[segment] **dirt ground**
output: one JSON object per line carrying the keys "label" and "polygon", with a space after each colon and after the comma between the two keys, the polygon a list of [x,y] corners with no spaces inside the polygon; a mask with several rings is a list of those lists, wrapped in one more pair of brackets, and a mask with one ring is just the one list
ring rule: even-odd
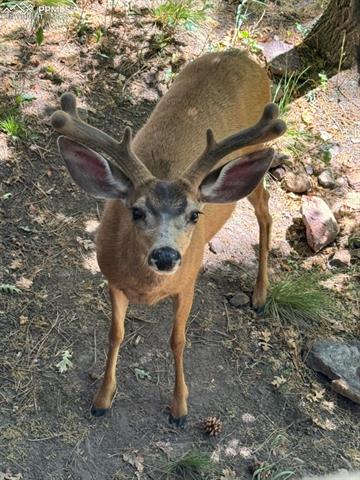
{"label": "dirt ground", "polygon": [[[1,223],[0,253],[1,260],[0,283],[18,286],[19,292],[0,291],[0,478],[35,480],[83,480],[162,479],[165,461],[191,450],[206,452],[219,464],[219,472],[208,478],[251,479],[256,465],[270,465],[268,480],[278,472],[293,471],[294,476],[360,467],[360,406],[331,393],[327,379],[308,369],[303,360],[313,339],[320,337],[354,338],[359,335],[359,299],[354,292],[356,274],[354,266],[333,273],[333,290],[328,294],[336,296],[343,305],[344,317],[325,324],[300,321],[291,324],[256,315],[249,306],[234,308],[227,299],[240,290],[250,295],[255,278],[258,232],[255,217],[248,202],[241,201],[232,219],[213,241],[199,279],[188,330],[185,365],[190,392],[188,425],[183,431],[168,426],[168,406],[174,379],[172,358],[169,347],[171,311],[168,301],[151,308],[131,305],[126,322],[126,333],[118,368],[118,390],[111,412],[103,419],[90,416],[91,400],[101,378],[106,354],[110,309],[105,280],[98,271],[94,255],[94,235],[103,204],[87,197],[73,184],[57,152],[56,135],[49,126],[49,114],[57,107],[59,95],[68,90],[76,91],[89,122],[118,137],[127,124],[137,130],[166,89],[169,64],[174,74],[185,61],[216,47],[233,33],[236,4],[221,2],[209,12],[209,18],[196,32],[178,32],[175,42],[156,51],[152,36],[159,31],[147,13],[135,3],[118,6],[100,48],[91,35],[79,38],[68,25],[47,27],[43,45],[36,46],[33,34],[19,22],[2,21],[0,45],[0,116],[13,109],[20,113],[27,133],[17,141],[0,131]],[[331,136],[326,141],[335,151],[331,165],[338,175],[359,178],[360,158],[359,88],[356,70],[340,73],[320,88],[292,103],[286,120],[295,128],[312,133],[311,142],[295,152],[295,161],[311,161],[318,166],[326,132]],[[285,193],[279,183],[268,177],[274,223],[273,250],[270,261],[272,279],[292,271],[327,267],[327,259],[352,231],[360,208],[356,181],[330,192],[318,187],[313,176],[313,190],[324,196],[339,214],[341,233],[335,244],[314,256],[306,245],[304,233],[295,220],[300,216],[301,196]],[[306,1],[302,8],[285,1],[286,10],[269,3],[266,12],[254,8],[248,20],[262,38],[269,37],[272,25],[281,39],[294,42],[300,40],[294,23],[311,21],[320,4]],[[223,424],[223,432],[213,439],[205,435],[200,424],[206,416],[218,416]],[[104,5],[94,4],[86,7],[91,24],[104,22]],[[66,351],[70,352],[72,366],[60,374],[58,365]],[[288,146],[289,137],[279,141],[279,148]],[[25,92],[33,98],[17,101]]]}

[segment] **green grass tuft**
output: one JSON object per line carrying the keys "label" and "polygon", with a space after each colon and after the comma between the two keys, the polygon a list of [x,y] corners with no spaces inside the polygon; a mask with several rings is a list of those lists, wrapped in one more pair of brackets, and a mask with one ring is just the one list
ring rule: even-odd
{"label": "green grass tuft", "polygon": [[322,278],[319,274],[309,273],[304,273],[299,276],[288,275],[271,286],[265,308],[265,313],[269,316],[291,322],[297,319],[302,319],[306,321],[313,321],[326,320],[330,318],[339,318],[340,310],[331,292],[320,284]]}
{"label": "green grass tuft", "polygon": [[174,30],[179,27],[183,27],[188,30],[194,30],[200,22],[206,19],[207,15],[207,11],[210,5],[207,1],[204,2],[202,7],[198,8],[193,0],[187,0],[183,1],[177,0],[167,0],[155,8],[151,9],[151,13],[156,23],[169,30]]}
{"label": "green grass tuft", "polygon": [[14,138],[21,138],[25,137],[26,131],[24,125],[21,120],[20,120],[13,115],[8,115],[5,119],[0,121],[0,130],[1,130],[8,135]]}
{"label": "green grass tuft", "polygon": [[260,467],[253,473],[252,480],[288,480],[294,476],[295,472],[288,470],[281,471],[277,472],[273,471],[275,464],[265,464]]}
{"label": "green grass tuft", "polygon": [[185,454],[178,458],[172,459],[166,462],[162,469],[164,473],[163,478],[174,480],[190,480],[207,479],[214,478],[211,476],[218,471],[218,467],[210,458],[208,454],[196,451],[187,451]]}
{"label": "green grass tuft", "polygon": [[274,87],[273,101],[277,103],[279,107],[280,113],[282,116],[288,112],[291,101],[298,96],[300,91],[308,81],[304,75],[310,67],[308,67],[298,73],[292,73],[289,75],[286,73]]}
{"label": "green grass tuft", "polygon": [[12,294],[16,294],[21,293],[21,290],[14,285],[10,284],[0,284],[0,292],[5,293]]}
{"label": "green grass tuft", "polygon": [[293,158],[298,158],[305,154],[310,148],[316,138],[313,132],[309,131],[310,130],[299,129],[289,124],[284,139],[284,147],[287,153],[293,156]]}

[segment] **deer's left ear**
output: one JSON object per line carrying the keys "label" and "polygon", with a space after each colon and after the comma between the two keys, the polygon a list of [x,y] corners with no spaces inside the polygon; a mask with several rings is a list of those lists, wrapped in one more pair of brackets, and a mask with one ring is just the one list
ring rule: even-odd
{"label": "deer's left ear", "polygon": [[270,166],[274,153],[273,149],[269,148],[244,155],[237,159],[230,162],[216,170],[209,173],[200,185],[200,198],[202,202],[213,203],[232,203],[250,194],[260,181]]}
{"label": "deer's left ear", "polygon": [[86,192],[96,198],[109,199],[114,199],[116,198],[125,199],[132,186],[130,180],[116,167],[109,163],[101,155],[87,147],[64,136],[58,137],[58,145],[59,151],[68,169],[70,174],[77,184]]}

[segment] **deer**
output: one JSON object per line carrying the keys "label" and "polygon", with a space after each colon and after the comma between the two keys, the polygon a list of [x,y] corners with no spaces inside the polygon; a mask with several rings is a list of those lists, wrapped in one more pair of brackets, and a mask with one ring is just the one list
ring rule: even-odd
{"label": "deer", "polygon": [[87,194],[106,201],[96,236],[96,250],[99,267],[108,282],[112,311],[108,353],[102,382],[92,401],[91,413],[98,418],[110,409],[116,390],[116,367],[119,350],[124,337],[124,322],[129,303],[152,305],[168,297],[173,301],[173,321],[170,342],[175,364],[175,383],[170,407],[169,422],[175,427],[184,427],[188,411],[187,401],[189,394],[185,379],[183,364],[187,320],[192,307],[197,276],[203,262],[205,246],[230,217],[238,200],[247,197],[254,208],[259,227],[259,267],[252,298],[253,307],[259,311],[264,306],[268,285],[268,259],[272,221],[268,206],[269,194],[264,185],[264,176],[272,162],[274,150],[264,144],[284,134],[287,126],[279,117],[279,110],[270,98],[270,83],[265,69],[240,50],[204,54],[185,66],[134,138],[130,128],[126,126],[121,142],[81,120],[77,109],[75,96],[68,92],[61,96],[61,109],[53,113],[51,120],[53,128],[59,133],[58,148],[72,178]]}

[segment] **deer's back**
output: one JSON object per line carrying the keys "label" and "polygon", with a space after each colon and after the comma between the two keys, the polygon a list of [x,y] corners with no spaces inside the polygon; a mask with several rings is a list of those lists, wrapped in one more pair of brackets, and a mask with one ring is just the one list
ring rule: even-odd
{"label": "deer's back", "polygon": [[[170,89],[155,108],[148,121],[135,137],[133,147],[136,153],[155,175],[164,179],[173,179],[179,176],[185,167],[195,160],[204,149],[206,128],[212,128],[216,139],[220,139],[255,123],[261,115],[265,104],[270,101],[269,81],[263,68],[249,58],[245,52],[236,50],[228,52],[212,53],[203,56],[186,66],[176,79]],[[225,163],[236,156],[236,153],[223,159],[221,163]]]}

